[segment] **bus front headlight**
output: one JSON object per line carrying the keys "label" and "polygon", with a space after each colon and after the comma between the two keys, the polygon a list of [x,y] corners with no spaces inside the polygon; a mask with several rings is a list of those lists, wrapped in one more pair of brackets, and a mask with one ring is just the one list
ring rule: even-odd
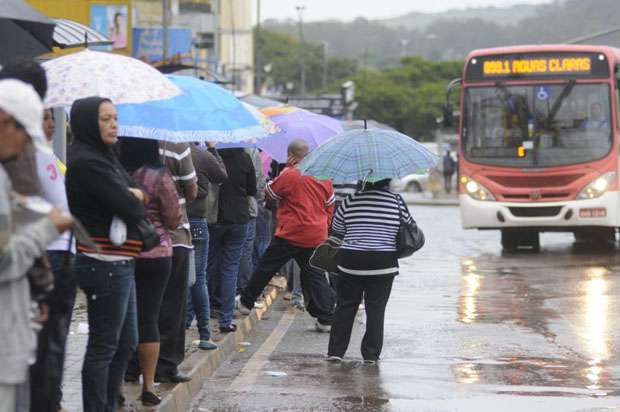
{"label": "bus front headlight", "polygon": [[474,180],[470,178],[464,176],[460,179],[468,195],[472,198],[476,200],[485,201],[494,201],[496,200],[492,193],[485,187]]}
{"label": "bus front headlight", "polygon": [[600,176],[591,182],[582,189],[577,195],[576,199],[580,200],[587,199],[593,199],[599,197],[605,193],[608,189],[616,177],[616,172],[609,172],[605,174]]}

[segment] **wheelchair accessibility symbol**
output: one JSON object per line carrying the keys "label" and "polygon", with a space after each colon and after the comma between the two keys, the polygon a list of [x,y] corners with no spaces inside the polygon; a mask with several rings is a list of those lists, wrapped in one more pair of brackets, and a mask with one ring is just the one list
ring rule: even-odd
{"label": "wheelchair accessibility symbol", "polygon": [[550,100],[548,99],[552,96],[550,96],[550,91],[548,87],[546,86],[541,86],[537,88],[536,92],[536,96],[537,100],[542,101]]}

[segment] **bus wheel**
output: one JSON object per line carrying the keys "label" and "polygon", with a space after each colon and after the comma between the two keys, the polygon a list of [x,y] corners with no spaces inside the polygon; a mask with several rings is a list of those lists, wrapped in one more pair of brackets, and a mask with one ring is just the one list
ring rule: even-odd
{"label": "bus wheel", "polygon": [[582,228],[574,231],[575,242],[584,242],[591,243],[600,244],[615,243],[615,228]]}
{"label": "bus wheel", "polygon": [[501,241],[504,251],[509,252],[513,252],[520,248],[534,252],[540,252],[540,241],[539,232],[533,230],[511,229],[503,229],[501,232]]}
{"label": "bus wheel", "polygon": [[540,252],[540,237],[539,232],[534,231],[530,231],[525,233],[525,240],[526,242],[524,246],[528,247],[532,252]]}
{"label": "bus wheel", "polygon": [[507,229],[503,229],[505,230],[501,230],[501,241],[502,247],[504,251],[511,252],[516,251],[518,244],[518,233],[515,231]]}

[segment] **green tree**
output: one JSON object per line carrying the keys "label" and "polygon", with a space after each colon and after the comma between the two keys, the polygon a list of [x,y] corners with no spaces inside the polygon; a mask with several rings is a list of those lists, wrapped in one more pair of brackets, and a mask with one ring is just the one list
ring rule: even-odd
{"label": "green tree", "polygon": [[355,115],[360,118],[373,119],[391,126],[404,133],[422,140],[431,140],[433,132],[437,126],[436,118],[440,116],[445,99],[445,92],[447,83],[454,78],[459,77],[462,69],[462,62],[439,62],[431,61],[418,57],[409,57],[402,59],[400,66],[382,71],[367,70],[358,73],[350,78],[357,84],[356,100],[360,103]]}
{"label": "green tree", "polygon": [[[268,30],[262,29],[256,33],[258,45],[257,49],[259,65],[259,77],[263,83],[267,82],[269,86],[286,94],[298,94],[300,89],[300,44],[298,39],[289,34],[275,32]],[[306,73],[306,89],[311,93],[317,92],[323,86],[324,60],[324,53],[323,46],[319,44],[305,43],[303,47],[303,54],[305,59]],[[357,71],[357,60],[351,59],[327,57],[327,85],[353,74]],[[293,85],[292,89],[287,89],[287,84]]]}

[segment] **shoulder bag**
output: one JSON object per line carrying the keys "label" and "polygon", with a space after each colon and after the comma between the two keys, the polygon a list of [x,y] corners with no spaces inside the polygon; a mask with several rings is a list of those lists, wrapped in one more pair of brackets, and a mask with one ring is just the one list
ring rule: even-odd
{"label": "shoulder bag", "polygon": [[401,209],[401,202],[406,207],[404,200],[400,195],[396,195],[399,214],[400,225],[399,228],[396,241],[398,258],[404,258],[410,256],[425,245],[425,237],[422,231],[414,220],[410,223],[406,222]]}
{"label": "shoulder bag", "polygon": [[329,237],[328,239],[316,248],[309,260],[309,265],[324,272],[334,273],[338,272],[338,256],[342,243],[341,239],[334,237]]}

